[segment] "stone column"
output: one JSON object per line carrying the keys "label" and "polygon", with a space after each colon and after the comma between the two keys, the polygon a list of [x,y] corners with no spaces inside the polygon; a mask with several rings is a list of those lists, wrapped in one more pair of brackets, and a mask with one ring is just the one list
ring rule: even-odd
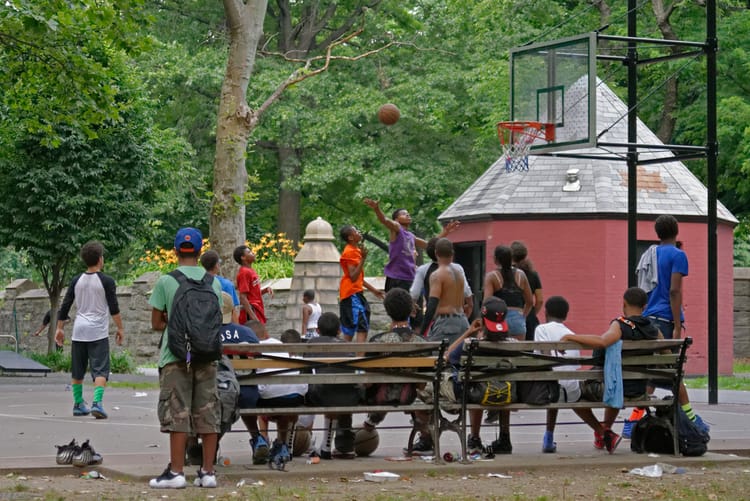
{"label": "stone column", "polygon": [[332,227],[328,222],[319,217],[307,225],[303,240],[304,244],[295,258],[294,272],[291,282],[285,314],[285,329],[291,328],[299,331],[301,327],[302,294],[307,288],[315,291],[317,301],[321,306],[323,312],[335,312],[338,316],[338,296],[341,273],[339,260],[340,254],[334,243],[335,239]]}

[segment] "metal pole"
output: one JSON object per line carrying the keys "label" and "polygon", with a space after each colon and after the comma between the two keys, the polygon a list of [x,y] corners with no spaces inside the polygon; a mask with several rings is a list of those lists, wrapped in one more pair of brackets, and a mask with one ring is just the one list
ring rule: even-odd
{"label": "metal pole", "polygon": [[718,43],[716,29],[716,0],[707,0],[706,5],[707,16],[706,23],[706,57],[707,79],[707,145],[708,149],[707,160],[708,206],[708,345],[708,404],[718,404],[718,298],[717,273],[718,264],[717,241],[717,189],[718,185],[717,164],[718,151],[717,132],[717,88],[716,84]]}
{"label": "metal pole", "polygon": [[627,275],[629,287],[635,286],[637,282],[635,273],[637,253],[637,173],[638,150],[635,145],[637,138],[637,87],[637,43],[634,39],[637,34],[637,15],[636,0],[628,0],[628,6],[627,27],[629,40],[627,53],[628,79],[628,143],[629,143],[627,156],[628,176],[628,249]]}

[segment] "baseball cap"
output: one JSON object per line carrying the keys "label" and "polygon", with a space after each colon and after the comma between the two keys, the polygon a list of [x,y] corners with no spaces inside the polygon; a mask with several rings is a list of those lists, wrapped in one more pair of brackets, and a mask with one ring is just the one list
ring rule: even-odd
{"label": "baseball cap", "polygon": [[182,246],[191,245],[194,253],[199,254],[202,247],[202,233],[197,229],[189,227],[179,229],[176,235],[174,243],[174,248],[183,252],[191,252]]}
{"label": "baseball cap", "polygon": [[234,306],[232,296],[226,292],[222,292],[222,324],[228,324],[232,322],[232,314]]}
{"label": "baseball cap", "polygon": [[481,311],[485,327],[491,332],[501,333],[509,331],[505,318],[507,313],[507,305],[503,300],[495,297],[491,297],[486,300],[482,306]]}

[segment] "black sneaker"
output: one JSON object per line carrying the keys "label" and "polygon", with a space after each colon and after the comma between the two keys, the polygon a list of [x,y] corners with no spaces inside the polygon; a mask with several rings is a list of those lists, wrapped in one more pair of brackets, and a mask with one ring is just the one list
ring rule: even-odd
{"label": "black sneaker", "polygon": [[334,457],[332,457],[332,452],[329,450],[322,450],[321,448],[319,455],[320,458],[326,460],[330,460]]}
{"label": "black sneaker", "polygon": [[467,442],[467,450],[469,454],[480,454],[483,452],[484,448],[480,437],[469,435]]}
{"label": "black sneaker", "polygon": [[94,451],[94,450],[90,445],[88,440],[86,440],[72,457],[72,465],[79,467],[83,467],[93,465],[98,465],[102,463],[102,456]]}
{"label": "black sneaker", "polygon": [[512,454],[512,445],[510,439],[510,435],[507,433],[501,433],[498,439],[492,442],[491,445],[492,453],[497,454]]}
{"label": "black sneaker", "polygon": [[403,452],[407,455],[418,456],[434,456],[434,446],[431,437],[427,437],[420,435],[418,442],[414,443],[411,451],[405,448]]}
{"label": "black sneaker", "polygon": [[72,464],[73,457],[78,453],[79,447],[76,443],[75,437],[69,444],[55,446],[58,451],[56,456],[56,460],[57,464],[62,465],[68,465]]}
{"label": "black sneaker", "polygon": [[151,488],[166,489],[164,488],[178,489],[185,488],[187,484],[183,473],[171,473],[171,462],[161,475],[150,480],[149,484]]}

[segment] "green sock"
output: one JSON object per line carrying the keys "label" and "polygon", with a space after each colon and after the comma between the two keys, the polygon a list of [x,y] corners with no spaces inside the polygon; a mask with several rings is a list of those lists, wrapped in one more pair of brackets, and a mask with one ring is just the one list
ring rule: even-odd
{"label": "green sock", "polygon": [[83,385],[81,384],[72,384],[72,391],[74,400],[74,404],[78,404],[83,403]]}
{"label": "green sock", "polygon": [[104,387],[102,386],[95,386],[94,391],[93,402],[97,402],[101,403],[104,391]]}
{"label": "green sock", "polygon": [[689,403],[688,403],[681,406],[682,409],[690,420],[694,421],[696,419],[696,415],[691,406]]}

